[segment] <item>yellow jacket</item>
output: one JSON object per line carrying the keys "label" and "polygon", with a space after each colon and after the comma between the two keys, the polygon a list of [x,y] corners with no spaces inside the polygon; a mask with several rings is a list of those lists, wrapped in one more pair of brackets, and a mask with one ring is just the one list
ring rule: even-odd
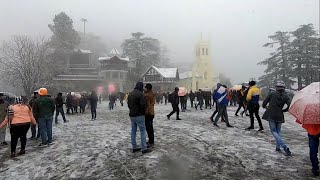
{"label": "yellow jacket", "polygon": [[249,89],[246,99],[248,102],[252,102],[254,104],[258,104],[259,102],[259,97],[261,92],[259,88],[256,86],[251,86]]}

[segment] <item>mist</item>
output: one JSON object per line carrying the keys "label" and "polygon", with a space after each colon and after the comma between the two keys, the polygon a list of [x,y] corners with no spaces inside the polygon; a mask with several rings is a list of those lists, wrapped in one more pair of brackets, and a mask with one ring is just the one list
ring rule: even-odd
{"label": "mist", "polygon": [[167,47],[171,62],[191,64],[195,59],[194,43],[201,39],[210,40],[213,64],[221,72],[228,76],[234,84],[246,81],[251,78],[257,78],[262,75],[265,67],[256,64],[268,56],[269,49],[261,46],[268,41],[268,36],[279,30],[294,31],[299,25],[313,23],[316,30],[319,30],[319,0],[284,0],[280,1],[274,0],[263,1],[253,0],[215,0],[180,0],[174,1],[164,0],[160,1],[140,0],[135,1],[127,0],[99,1],[73,0],[63,1],[65,0],[45,1],[35,0],[25,1],[13,0],[11,1],[1,1],[0,12],[0,41],[9,39],[11,35],[19,34],[35,36],[43,35],[49,38],[52,34],[48,27],[55,15],[63,11],[73,19],[74,27],[77,31],[83,31],[83,24],[79,19],[84,18],[88,19],[85,30],[100,36],[106,44],[108,48],[106,52],[115,47],[119,48],[123,40],[130,37],[130,33],[140,31],[151,37],[159,39],[161,43]]}

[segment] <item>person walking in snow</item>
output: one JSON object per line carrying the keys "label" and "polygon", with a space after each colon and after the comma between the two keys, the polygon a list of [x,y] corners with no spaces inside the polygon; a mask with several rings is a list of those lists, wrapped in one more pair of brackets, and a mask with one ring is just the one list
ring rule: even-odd
{"label": "person walking in snow", "polygon": [[[72,97],[71,93],[70,91],[67,95],[66,100],[67,114],[71,114],[73,115],[73,95]],[[70,112],[71,109],[71,113]]]}
{"label": "person walking in snow", "polygon": [[[286,153],[286,155],[291,155],[291,153],[288,147],[284,142],[282,138],[281,131],[281,124],[285,122],[284,120],[284,116],[283,112],[287,112],[290,106],[291,100],[289,96],[285,93],[285,83],[282,81],[278,81],[276,85],[276,91],[270,92],[267,96],[265,100],[263,102],[262,107],[266,109],[265,113],[263,114],[262,119],[264,119],[268,121],[271,132],[273,135],[276,141],[276,151],[280,152],[282,147]],[[288,106],[284,109],[283,110],[284,105]],[[269,104],[268,108],[267,104]]]}
{"label": "person walking in snow", "polygon": [[[2,123],[5,119],[8,106],[8,102],[7,104],[4,100],[5,97],[3,93],[0,93],[0,123]],[[7,145],[7,142],[5,141],[6,133],[6,126],[2,128],[0,128],[0,141],[1,145]]]}
{"label": "person walking in snow", "polygon": [[[30,138],[30,140],[33,140],[37,138],[40,138],[40,127],[38,123],[38,121],[36,118],[37,125],[32,124],[31,125],[31,134],[32,134]],[[28,103],[30,107],[33,107],[33,105],[35,101],[38,98],[39,94],[38,96],[38,91],[35,91],[33,96],[29,101],[29,103]],[[38,133],[37,131],[37,127],[38,125]],[[34,116],[36,115],[34,114],[33,114]]]}
{"label": "person walking in snow", "polygon": [[238,116],[238,112],[240,111],[241,107],[245,110],[244,100],[245,98],[244,89],[245,91],[245,86],[241,86],[243,87],[241,89],[237,91],[238,101],[238,107],[235,113],[235,116]]}
{"label": "person walking in snow", "polygon": [[204,110],[202,109],[203,105],[203,102],[204,98],[203,93],[201,89],[199,89],[199,92],[197,94],[197,100],[198,102],[195,106],[196,110],[198,106],[200,106],[200,110]]}
{"label": "person walking in snow", "polygon": [[96,111],[98,102],[98,97],[95,91],[92,91],[91,95],[90,95],[89,99],[91,110],[92,121],[95,120],[96,120],[97,115]]}
{"label": "person walking in snow", "polygon": [[173,115],[175,112],[176,114],[176,120],[181,120],[179,116],[179,95],[178,97],[179,88],[177,87],[175,87],[174,93],[173,91],[170,95],[169,93],[169,101],[172,105],[173,110],[172,111],[172,112],[167,115],[167,119],[169,120],[172,114]]}
{"label": "person walking in snow", "polygon": [[154,145],[154,134],[153,121],[155,114],[154,108],[155,102],[155,95],[153,91],[152,90],[152,85],[148,83],[145,86],[144,96],[146,105],[145,119],[145,123],[146,129],[148,136],[148,144],[147,142],[148,147],[153,147]]}
{"label": "person walking in snow", "polygon": [[39,96],[35,101],[33,107],[33,111],[35,115],[35,118],[38,119],[39,127],[40,125],[42,143],[38,145],[40,147],[44,146],[49,145],[52,143],[52,129],[53,117],[55,109],[54,100],[49,97],[48,96],[48,92],[46,88],[40,88],[38,92]]}
{"label": "person walking in snow", "polygon": [[190,90],[189,96],[192,109],[193,107],[193,106],[195,98],[195,94],[191,91]]}
{"label": "person walking in snow", "polygon": [[67,121],[65,117],[65,115],[63,107],[64,102],[63,101],[62,94],[60,91],[57,95],[57,97],[55,99],[56,112],[55,119],[55,123],[58,124],[58,117],[60,113],[61,115],[65,124]]}
{"label": "person walking in snow", "polygon": [[[151,152],[151,151],[152,150],[147,148],[146,135],[145,116],[146,110],[146,105],[145,98],[143,92],[143,82],[137,82],[135,87],[133,91],[129,93],[128,97],[128,101],[129,115],[131,122],[131,137],[132,151],[133,153],[138,152],[139,152],[141,149],[143,154]],[[141,148],[138,148],[136,141],[136,136],[137,128],[139,127],[141,138]]]}
{"label": "person walking in snow", "polygon": [[0,128],[4,128],[8,124],[9,124],[11,137],[11,157],[15,157],[16,155],[16,148],[18,141],[19,138],[21,143],[21,148],[17,155],[21,155],[25,154],[25,150],[27,139],[27,133],[30,127],[30,123],[36,124],[35,118],[34,118],[32,113],[32,109],[27,103],[27,98],[23,97],[16,97],[15,104],[15,105],[8,107],[8,113],[4,121],[0,124]]}
{"label": "person walking in snow", "polygon": [[81,114],[85,113],[85,108],[87,104],[87,98],[83,95],[81,95],[80,102],[79,101],[80,109],[80,113],[83,113]]}
{"label": "person walking in snow", "polygon": [[263,131],[264,129],[259,115],[259,111],[260,105],[259,105],[260,89],[256,86],[256,82],[254,81],[250,81],[249,84],[250,87],[249,88],[248,95],[247,93],[246,99],[248,102],[247,108],[248,108],[250,116],[250,126],[245,130],[249,130],[254,129],[254,114],[259,124],[259,130],[257,131]]}
{"label": "person walking in snow", "polygon": [[225,85],[221,85],[217,91],[216,91],[214,95],[215,99],[217,99],[218,113],[213,124],[214,126],[219,127],[217,124],[219,118],[223,116],[227,127],[234,127],[229,124],[227,110],[227,104],[228,102],[226,97],[228,92],[227,88]]}

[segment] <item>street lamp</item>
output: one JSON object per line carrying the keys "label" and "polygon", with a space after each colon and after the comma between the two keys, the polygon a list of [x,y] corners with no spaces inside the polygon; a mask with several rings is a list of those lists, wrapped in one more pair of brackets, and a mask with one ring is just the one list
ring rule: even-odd
{"label": "street lamp", "polygon": [[83,18],[81,18],[81,20],[84,24],[84,46],[86,46],[85,32],[85,24],[89,21],[87,19]]}

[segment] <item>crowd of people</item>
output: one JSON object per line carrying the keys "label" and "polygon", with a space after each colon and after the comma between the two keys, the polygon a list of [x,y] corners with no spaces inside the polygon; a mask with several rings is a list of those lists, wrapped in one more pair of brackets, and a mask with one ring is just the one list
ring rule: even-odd
{"label": "crowd of people", "polygon": [[[179,88],[176,86],[173,92],[153,92],[152,84],[143,84],[143,82],[137,82],[134,90],[129,93],[122,93],[118,95],[115,93],[109,95],[109,110],[113,109],[118,98],[122,107],[123,101],[127,100],[129,111],[129,115],[131,122],[131,141],[133,153],[140,152],[143,154],[151,152],[155,144],[153,121],[155,114],[155,103],[170,103],[172,107],[172,111],[166,116],[169,121],[173,114],[176,114],[176,120],[181,120],[180,115],[180,106],[182,111],[186,111],[188,99],[190,100],[190,107],[199,110],[215,107],[210,119],[214,127],[219,128],[218,122],[220,118],[229,129],[233,127],[228,120],[227,106],[238,106],[234,116],[245,115],[250,117],[250,125],[246,130],[253,130],[255,118],[259,126],[258,132],[264,130],[259,113],[260,107],[259,103],[261,91],[256,85],[256,81],[250,81],[248,87],[244,86],[237,90],[233,90],[222,84],[218,83],[216,88],[211,92],[200,90],[196,92],[191,91],[183,96],[179,96]],[[96,110],[98,102],[101,102],[101,96],[98,96],[94,91],[89,95],[82,95],[78,97],[69,92],[64,100],[62,93],[58,93],[55,99],[51,98],[46,88],[40,88],[29,101],[24,97],[17,97],[14,104],[10,106],[4,101],[3,97],[0,93],[0,139],[1,145],[8,145],[5,141],[5,129],[7,125],[10,127],[11,141],[11,157],[25,154],[25,150],[27,138],[27,133],[31,125],[31,139],[42,138],[39,147],[51,145],[52,141],[52,126],[54,113],[55,111],[55,123],[59,123],[57,117],[61,114],[64,123],[68,122],[65,116],[63,105],[65,104],[67,109],[67,114],[78,113],[78,107],[80,107],[80,113],[84,113],[87,105],[91,110],[92,120],[96,120],[97,116]],[[268,121],[270,130],[276,141],[275,150],[280,153],[283,148],[286,155],[290,156],[291,152],[288,146],[283,140],[281,130],[281,126],[285,122],[283,113],[288,111],[291,102],[291,98],[285,93],[285,84],[280,80],[275,87],[275,91],[269,93],[261,105],[266,110],[261,118]],[[312,163],[314,175],[319,175],[318,159],[317,156],[318,152],[320,128],[316,127],[308,127],[310,147],[310,158]],[[141,146],[138,146],[136,140],[136,134],[139,127],[141,139]],[[16,150],[18,139],[20,139],[21,145],[20,151],[16,155]]]}

